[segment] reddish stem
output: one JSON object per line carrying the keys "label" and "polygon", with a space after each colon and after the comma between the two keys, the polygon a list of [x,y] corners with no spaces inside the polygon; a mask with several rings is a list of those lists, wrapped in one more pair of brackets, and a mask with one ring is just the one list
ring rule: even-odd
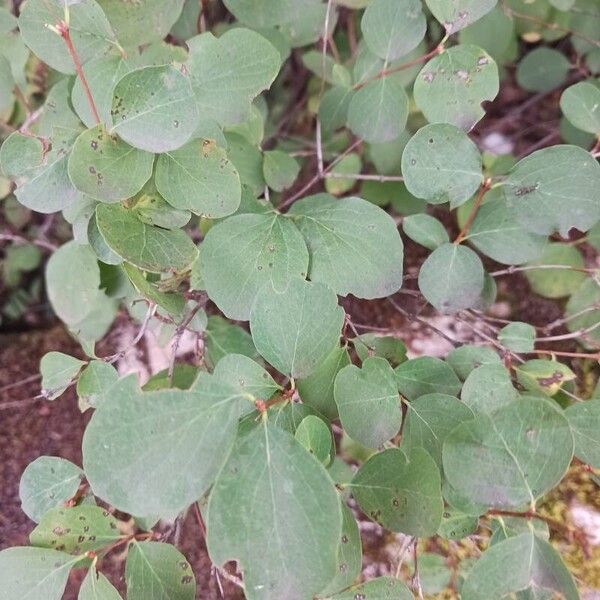
{"label": "reddish stem", "polygon": [[486,192],[491,188],[491,179],[485,179],[480,188],[471,210],[463,227],[454,242],[455,246],[459,244],[465,239],[476,216],[480,207]]}
{"label": "reddish stem", "polygon": [[69,27],[66,22],[62,21],[58,23],[56,30],[65,42],[69,53],[73,61],[77,75],[81,82],[94,119],[97,125],[101,124],[101,120],[96,106],[88,83],[83,71],[81,62],[72,41]]}

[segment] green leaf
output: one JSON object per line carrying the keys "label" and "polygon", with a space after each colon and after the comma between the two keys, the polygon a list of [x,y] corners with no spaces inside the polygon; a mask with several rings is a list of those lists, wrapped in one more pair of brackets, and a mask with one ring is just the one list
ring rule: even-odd
{"label": "green leaf", "polygon": [[373,520],[379,523],[388,530],[421,537],[432,536],[437,530],[441,521],[443,509],[440,474],[435,462],[425,450],[417,447],[408,455],[399,449],[391,449],[375,454],[360,467],[351,484],[352,493],[362,511]]}
{"label": "green leaf", "polygon": [[123,264],[123,259],[119,255],[112,251],[102,236],[98,228],[95,213],[97,203],[95,201],[91,208],[92,212],[87,225],[87,231],[86,231],[88,243],[99,260],[106,265],[119,265]]}
{"label": "green leaf", "polygon": [[213,368],[223,356],[232,353],[244,355],[254,359],[258,358],[258,354],[254,346],[251,336],[245,330],[238,326],[230,323],[221,317],[216,315],[212,315],[208,317],[208,323],[204,333],[205,339],[205,358],[209,368]]}
{"label": "green leaf", "polygon": [[250,317],[250,328],[253,340],[259,353],[277,370],[294,378],[306,377],[316,370],[319,364],[331,353],[338,343],[344,318],[344,311],[337,303],[337,297],[330,288],[321,283],[309,282],[299,278],[293,278],[283,290],[278,290],[270,282],[264,285],[256,296]]}
{"label": "green leaf", "polygon": [[269,27],[284,24],[295,20],[305,11],[315,5],[319,4],[321,0],[308,0],[299,5],[293,0],[225,0],[224,3],[229,11],[240,21],[252,27]]}
{"label": "green leaf", "polygon": [[572,458],[573,439],[568,422],[558,409],[547,400],[535,397],[516,400],[496,410],[492,417],[483,413],[477,414],[474,420],[459,425],[445,440],[443,450],[443,460],[444,472],[449,482],[457,491],[472,501],[499,508],[518,508],[527,503],[533,503],[558,483],[565,473]]}
{"label": "green leaf", "polygon": [[450,207],[454,208],[466,202],[479,188],[483,181],[481,156],[477,147],[461,129],[449,124],[435,123],[421,128],[409,141],[404,150],[402,157],[402,171],[406,187],[411,194],[434,204],[450,203]]}
{"label": "green leaf", "polygon": [[135,195],[151,177],[154,158],[152,154],[132,147],[107,131],[101,124],[91,129],[85,131],[76,139],[68,161],[68,173],[72,183],[79,191],[101,201],[110,202],[125,200]]}
{"label": "green leaf", "polygon": [[106,397],[93,414],[83,437],[83,459],[86,475],[95,494],[121,510],[136,515],[152,515],[172,517],[198,499],[206,492],[225,461],[234,441],[243,398],[238,389],[207,374],[199,380],[193,391],[167,390],[144,393],[121,384]]}
{"label": "green leaf", "polygon": [[92,360],[83,370],[78,378],[76,390],[80,401],[80,405],[88,407],[96,407],[101,400],[107,388],[118,380],[118,374],[115,368],[109,363],[99,360]]}
{"label": "green leaf", "polygon": [[333,440],[329,428],[322,419],[313,415],[309,415],[302,420],[298,426],[294,435],[296,439],[310,454],[314,455],[316,459],[327,467],[331,459],[331,453]]}
{"label": "green leaf", "polygon": [[435,122],[449,123],[468,131],[486,114],[481,107],[481,102],[494,100],[499,90],[499,78],[497,66],[491,57],[482,49],[472,45],[459,45],[451,48],[430,60],[423,68],[416,79],[414,87],[414,96],[417,106],[421,109],[428,121]]}
{"label": "green leaf", "polygon": [[406,346],[402,341],[395,337],[376,334],[374,333],[366,333],[352,340],[356,352],[361,361],[365,361],[368,356],[378,356],[384,358],[394,367],[406,360],[406,355],[407,351]]}
{"label": "green leaf", "polygon": [[[362,171],[362,159],[358,153],[351,153],[344,156],[332,167],[330,172],[337,177],[328,177],[325,181],[325,188],[328,193],[337,196],[341,196],[356,186],[356,180],[353,176]],[[343,176],[348,174],[348,178]]]}
{"label": "green leaf", "polygon": [[340,370],[336,377],[334,387],[334,395],[343,428],[351,438],[369,448],[378,448],[397,434],[402,423],[402,411],[393,369],[385,359],[374,357],[365,359],[361,368],[353,365],[349,365]]}
{"label": "green leaf", "polygon": [[88,572],[82,583],[79,591],[78,600],[122,600],[118,592],[106,577],[102,573],[98,573],[93,566]]}
{"label": "green leaf", "polygon": [[288,212],[306,239],[310,255],[309,277],[314,281],[324,282],[338,294],[344,296],[351,294],[366,299],[385,297],[397,291],[402,284],[403,245],[395,223],[385,211],[364,200],[354,197],[337,200],[326,194],[317,194],[296,202]]}
{"label": "green leaf", "polygon": [[[548,298],[559,298],[568,296],[581,285],[586,278],[585,273],[577,270],[585,267],[584,257],[576,247],[563,243],[554,242],[547,244],[541,256],[527,265],[531,267],[542,266],[542,268],[526,270],[525,275],[532,289],[536,293]],[[573,268],[554,269],[543,267],[557,265]]]}
{"label": "green leaf", "polygon": [[0,596],[0,600],[30,599],[61,600],[68,580],[70,570],[78,560],[68,554],[43,548],[23,547],[11,547],[0,552],[0,573],[2,573]]}
{"label": "green leaf", "polygon": [[21,477],[19,487],[19,495],[23,512],[31,519],[37,523],[47,511],[61,505],[75,495],[84,476],[83,471],[71,462],[62,458],[50,456],[41,456],[28,464]]}
{"label": "green leaf", "polygon": [[459,40],[460,44],[473,44],[486,50],[499,65],[514,60],[517,47],[515,31],[515,19],[505,13],[502,6],[497,6],[479,20],[460,31]]}
{"label": "green leaf", "polygon": [[30,533],[30,541],[33,546],[50,548],[76,555],[80,555],[90,551],[98,550],[111,544],[121,537],[116,519],[105,510],[97,506],[84,504],[68,508],[60,507],[52,509],[44,514],[36,528]]}
{"label": "green leaf", "polygon": [[592,83],[585,81],[571,86],[564,91],[560,100],[560,106],[562,111],[565,116],[574,126],[583,131],[594,134],[600,134],[600,89]]}
{"label": "green leaf", "polygon": [[461,423],[472,419],[474,415],[470,408],[453,396],[437,393],[423,395],[407,404],[406,422],[403,429],[401,449],[409,452],[417,448],[424,448],[436,462],[440,469],[442,464],[442,446],[444,441],[453,429]]}
{"label": "green leaf", "polygon": [[369,4],[362,17],[361,26],[364,41],[373,53],[386,61],[392,61],[404,56],[417,47],[425,36],[427,25],[420,0],[375,0]]}
{"label": "green leaf", "polygon": [[40,370],[42,377],[42,395],[49,400],[53,400],[59,397],[69,386],[73,380],[78,374],[85,362],[63,353],[52,351],[45,354],[42,358],[40,364]]}
{"label": "green leaf", "polygon": [[529,232],[510,210],[500,188],[496,188],[485,194],[483,203],[477,213],[465,238],[481,252],[496,261],[508,265],[518,265],[530,260],[536,259],[542,252],[547,243],[547,236]]}
{"label": "green leaf", "polygon": [[554,360],[533,359],[514,367],[518,381],[525,389],[542,393],[549,396],[552,396],[559,392],[563,384],[576,378],[575,373],[567,366]]}
{"label": "green leaf", "polygon": [[[65,3],[61,0],[29,0],[23,6],[19,19],[19,28],[24,42],[39,58],[53,68],[61,72],[70,74],[75,73],[75,66],[64,41],[61,36],[48,28],[49,25],[54,27],[65,19]],[[113,31],[100,6],[93,0],[83,0],[69,5],[69,29],[72,42],[79,59],[82,64],[105,53],[115,41]]]}
{"label": "green leaf", "polygon": [[419,289],[427,300],[439,311],[446,314],[453,313],[474,306],[482,293],[484,284],[484,270],[480,258],[470,248],[457,244],[446,243],[438,247],[426,260],[421,267],[418,279]]}
{"label": "green leaf", "polygon": [[189,268],[196,258],[198,252],[192,241],[183,231],[177,230],[172,231],[144,224],[137,218],[133,212],[119,205],[99,204],[96,209],[96,220],[98,228],[102,237],[111,250],[128,262],[146,271],[157,273],[165,271],[183,271]]}
{"label": "green leaf", "polygon": [[110,133],[115,133],[132,146],[149,152],[160,153],[174,150],[182,146],[192,137],[198,121],[199,114],[189,78],[173,66],[165,65],[146,67],[129,72],[117,83],[114,89],[111,113],[113,125]]}
{"label": "green leaf", "polygon": [[533,352],[536,338],[536,331],[535,327],[527,323],[519,322],[514,322],[507,325],[500,330],[498,334],[498,341],[503,345],[512,351],[517,353],[522,352],[526,353]]}
{"label": "green leaf", "polygon": [[320,593],[318,597],[322,597],[348,587],[353,583],[361,572],[362,562],[362,547],[359,528],[355,518],[351,510],[342,501],[341,505],[342,513],[342,528],[340,542],[338,546],[336,575]]}
{"label": "green leaf", "polygon": [[327,357],[323,359],[312,374],[305,378],[301,379],[297,382],[297,388],[303,403],[313,408],[321,414],[330,419],[334,419],[338,417],[338,412],[334,397],[334,383],[336,376],[342,368],[350,364],[350,358],[346,347],[337,346]]}
{"label": "green leaf", "polygon": [[279,71],[281,60],[280,54],[270,42],[256,32],[239,27],[231,29],[218,38],[214,37],[212,33],[205,33],[186,41],[190,51],[189,59],[186,64],[200,113],[205,117],[210,117],[224,126],[242,122],[247,119],[252,101],[262,91],[269,88]]}
{"label": "green leaf", "polygon": [[570,62],[562,52],[551,48],[541,47],[534,49],[526,54],[524,58],[519,62],[516,73],[517,84],[525,90],[539,92],[548,92],[562,84],[565,80],[567,75],[572,68]]}
{"label": "green leaf", "polygon": [[477,367],[469,374],[464,383],[461,393],[461,400],[476,413],[482,412],[491,414],[499,408],[507,405],[520,397],[512,383],[510,374],[504,366],[499,364],[489,364]]}
{"label": "green leaf", "polygon": [[162,197],[156,188],[154,177],[148,181],[135,197],[130,200],[127,204],[131,209],[134,214],[140,221],[149,225],[155,225],[164,229],[178,229],[185,226],[189,221],[191,217],[191,213],[186,210],[180,210],[173,207]]}
{"label": "green leaf", "polygon": [[448,233],[443,224],[435,218],[426,214],[416,214],[405,217],[402,223],[404,232],[407,236],[415,242],[431,250],[434,250],[441,245],[449,242],[449,238]]}
{"label": "green leaf", "polygon": [[263,171],[264,177],[267,184],[272,190],[280,192],[292,186],[298,175],[300,170],[300,166],[294,158],[285,152],[277,150],[273,150],[264,152]]}
{"label": "green leaf", "polygon": [[[289,598],[308,599],[325,587],[335,575],[337,551],[341,533],[341,516],[339,499],[332,482],[325,470],[290,434],[263,420],[260,425],[238,439],[229,459],[214,485],[210,496],[207,515],[208,549],[213,563],[220,565],[234,558],[240,563],[244,575],[245,593],[248,600]],[[250,499],[243,511],[230,509],[232,498]]]}
{"label": "green leaf", "polygon": [[600,219],[600,204],[597,197],[597,191],[600,184],[600,164],[583,149],[575,146],[561,145],[539,150],[522,159],[509,173],[503,187],[509,208],[520,222],[529,230],[535,233],[547,235],[557,231],[566,238],[571,228],[587,231]]}
{"label": "green leaf", "polygon": [[489,548],[475,564],[462,587],[461,596],[464,600],[485,600],[503,597],[509,594],[523,590],[551,590],[558,593],[567,600],[579,600],[579,595],[572,577],[555,549],[546,541],[538,537],[530,531],[508,539]]}
{"label": "green leaf", "polygon": [[73,143],[80,130],[57,128],[53,129],[56,135],[45,141],[51,146],[44,151],[42,140],[16,132],[3,143],[0,158],[5,174],[16,179],[17,188],[14,193],[21,204],[37,212],[52,213],[69,207],[83,200],[82,194],[75,189],[67,174],[67,161]]}
{"label": "green leaf", "polygon": [[327,598],[326,600],[409,600],[413,600],[413,595],[403,582],[397,578],[388,576],[382,576],[352,587],[345,591]]}
{"label": "green leaf", "polygon": [[445,0],[426,0],[426,4],[436,19],[442,24],[448,35],[452,34],[475,22],[488,13],[495,7],[497,0],[456,0],[452,2]]}
{"label": "green leaf", "polygon": [[138,46],[163,39],[177,20],[183,7],[183,0],[146,0],[142,3],[134,2],[124,2],[120,0],[99,0],[99,3],[115,31],[120,42],[124,46]]}
{"label": "green leaf", "polygon": [[193,600],[196,596],[196,580],[191,566],[184,556],[173,546],[167,543],[151,542],[136,542],[130,546],[125,567],[125,576],[127,584],[127,600]]}
{"label": "green leaf", "polygon": [[169,293],[160,291],[155,285],[148,280],[140,270],[129,264],[125,263],[123,267],[129,279],[138,292],[147,299],[155,303],[168,312],[176,317],[182,317],[185,307],[185,300],[182,295],[175,293]]}
{"label": "green leaf", "polygon": [[329,133],[338,129],[346,124],[349,106],[351,100],[355,93],[352,87],[338,86],[334,86],[326,91],[321,98],[318,111],[319,119],[324,133]]}
{"label": "green leaf", "polygon": [[[83,72],[102,123],[108,128],[112,123],[111,114],[113,91],[116,84],[125,74],[131,70],[133,65],[129,60],[119,54],[102,56],[89,61],[83,67]],[[71,93],[72,105],[77,114],[88,128],[96,127],[95,117],[92,113],[86,93],[79,76],[74,81]]]}
{"label": "green leaf", "polygon": [[[594,327],[600,320],[600,287],[594,279],[588,278],[583,283],[575,292],[569,300],[566,307],[565,316],[569,318],[566,324],[568,330],[573,332]],[[582,336],[584,344],[588,347],[596,348],[600,340],[600,330],[597,328]]]}
{"label": "green leaf", "polygon": [[411,401],[425,394],[437,393],[455,396],[460,392],[461,384],[453,370],[447,363],[440,359],[424,356],[406,361],[395,368],[396,381],[401,394]]}
{"label": "green leaf", "polygon": [[238,172],[228,158],[226,151],[219,147],[212,141],[196,139],[177,150],[162,154],[158,157],[155,176],[156,186],[161,195],[173,206],[179,209],[184,209],[209,218],[220,218],[230,215],[238,209],[241,199],[241,186]]}
{"label": "green leaf", "polygon": [[367,83],[357,91],[353,95],[348,106],[347,124],[354,134],[368,142],[377,143],[386,142],[396,139],[404,129],[408,118],[408,98],[404,89],[402,78],[400,74],[393,74]]}
{"label": "green leaf", "polygon": [[260,148],[254,145],[241,135],[233,132],[228,132],[225,136],[228,146],[228,157],[238,172],[242,186],[248,187],[256,197],[262,194],[266,185],[263,174],[263,157]]}
{"label": "green leaf", "polygon": [[301,234],[291,220],[280,215],[272,214],[242,214],[231,217],[211,228],[202,245],[202,265],[204,282],[208,295],[230,319],[248,319],[255,299],[261,287],[269,281],[276,290],[282,290],[293,277],[305,277],[308,269],[308,252]]}
{"label": "green leaf", "polygon": [[572,430],[575,442],[575,455],[584,462],[595,468],[600,468],[600,430],[597,425],[600,417],[600,398],[587,401],[576,403],[566,409],[565,413]]}
{"label": "green leaf", "polygon": [[479,523],[478,517],[450,510],[444,511],[442,522],[437,533],[440,537],[450,540],[456,540],[464,538],[474,534],[477,530]]}
{"label": "green leaf", "polygon": [[12,133],[5,139],[0,147],[0,165],[4,175],[12,179],[17,179],[21,177],[25,177],[33,171],[36,167],[42,163],[44,154],[44,146],[41,139],[32,135],[27,135],[17,131]]}

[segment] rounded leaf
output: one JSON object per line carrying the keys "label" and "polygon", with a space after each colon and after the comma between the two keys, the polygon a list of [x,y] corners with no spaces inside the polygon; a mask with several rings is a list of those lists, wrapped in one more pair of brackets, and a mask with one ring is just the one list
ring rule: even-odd
{"label": "rounded leaf", "polygon": [[477,46],[460,44],[447,50],[430,60],[423,68],[415,81],[414,90],[415,101],[429,122],[449,123],[468,131],[485,115],[484,111],[481,107],[481,102],[494,100],[499,90],[499,76],[496,64],[486,52]]}
{"label": "rounded leaf", "polygon": [[419,273],[418,284],[420,290],[427,300],[438,310],[443,313],[453,313],[473,306],[478,300],[484,285],[484,270],[480,259],[475,252],[464,246],[456,244],[447,243],[438,247],[424,262]]}
{"label": "rounded leaf", "polygon": [[506,509],[519,508],[525,504],[533,503],[558,483],[565,473],[573,455],[573,438],[568,422],[558,408],[545,399],[534,397],[519,399],[499,409],[492,416],[480,413],[471,421],[461,424],[445,440],[443,450],[443,460],[444,472],[449,482],[458,492],[473,501],[493,507]]}
{"label": "rounded leaf", "polygon": [[340,370],[335,379],[334,388],[334,395],[343,428],[351,438],[369,448],[378,448],[397,434],[402,423],[402,411],[393,369],[385,359],[377,357],[365,359],[360,368],[354,365],[349,365]]}
{"label": "rounded leaf", "polygon": [[362,17],[361,26],[364,41],[373,53],[386,61],[393,61],[404,56],[417,47],[424,37],[427,29],[426,19],[422,9],[422,4],[420,0],[375,0],[369,4]]}
{"label": "rounded leaf", "polygon": [[230,215],[238,209],[241,199],[241,186],[239,174],[228,158],[226,151],[210,141],[197,139],[190,142],[181,148],[160,155],[157,161],[155,179],[156,188],[168,203],[178,209],[189,210],[195,214],[215,219]]}
{"label": "rounded leaf", "polygon": [[451,208],[457,207],[466,201],[476,192],[483,181],[481,156],[477,147],[461,129],[449,124],[438,123],[424,126],[410,139],[404,150],[402,157],[402,171],[407,190],[415,196],[434,204],[450,203]]}
{"label": "rounded leaf", "polygon": [[309,279],[324,283],[333,289],[337,294],[345,296],[349,294],[366,299],[385,297],[397,291],[402,286],[403,262],[403,245],[395,222],[385,211],[363,199],[353,197],[337,200],[326,194],[318,194],[295,202],[288,214],[297,225],[306,240],[310,256]]}
{"label": "rounded leaf", "polygon": [[134,147],[156,153],[166,152],[181,147],[192,137],[198,121],[199,115],[189,78],[171,65],[146,67],[129,72],[116,85],[114,90],[111,113],[113,126],[111,130]]}
{"label": "rounded leaf", "polygon": [[111,135],[101,124],[84,132],[76,140],[68,160],[68,171],[70,180],[79,191],[103,202],[115,202],[128,199],[139,192],[152,175],[154,156],[150,153],[135,148],[124,142],[115,135]]}
{"label": "rounded leaf", "polygon": [[337,303],[337,297],[330,288],[320,283],[310,282],[294,277],[282,291],[276,290],[270,282],[261,288],[256,296],[250,316],[250,328],[253,340],[258,351],[268,362],[280,372],[294,378],[306,377],[316,370],[317,366],[330,354],[338,343],[344,318],[344,311]]}
{"label": "rounded leaf", "polygon": [[212,227],[207,234],[202,244],[202,272],[206,290],[209,296],[226,316],[233,319],[248,320],[256,296],[262,286],[269,282],[278,290],[283,289],[293,277],[307,277],[309,258],[305,242],[300,232],[290,219],[274,213],[262,214],[245,214],[235,215]]}

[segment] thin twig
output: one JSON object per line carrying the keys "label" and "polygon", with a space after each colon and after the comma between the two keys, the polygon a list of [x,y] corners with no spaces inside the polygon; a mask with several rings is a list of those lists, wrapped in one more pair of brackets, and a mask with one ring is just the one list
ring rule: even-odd
{"label": "thin twig", "polygon": [[404,177],[400,176],[390,176],[375,174],[348,174],[332,172],[328,172],[323,174],[323,178],[327,178],[348,179],[359,180],[383,182],[400,182],[404,181]]}
{"label": "thin twig", "polygon": [[364,81],[358,83],[353,86],[353,90],[358,90],[370,83],[417,65],[427,61],[431,58],[442,53],[445,48],[445,43],[448,37],[447,34],[437,46],[427,53],[400,65],[390,68],[384,68],[372,77]]}
{"label": "thin twig", "polygon": [[95,103],[88,83],[84,73],[80,59],[71,38],[69,25],[64,21],[60,21],[56,27],[51,28],[62,37],[65,42],[68,51],[74,64],[77,75],[81,82],[86,97],[96,124],[97,125],[101,124],[101,120]]}
{"label": "thin twig", "polygon": [[481,185],[470,212],[463,227],[454,241],[455,246],[456,245],[460,244],[467,236],[471,226],[476,217],[486,192],[491,188],[491,178],[486,178]]}
{"label": "thin twig", "polygon": [[177,353],[181,339],[187,327],[200,309],[200,305],[198,303],[180,323],[177,328],[173,338],[171,357],[168,372],[169,385],[173,385],[173,379],[175,364]]}

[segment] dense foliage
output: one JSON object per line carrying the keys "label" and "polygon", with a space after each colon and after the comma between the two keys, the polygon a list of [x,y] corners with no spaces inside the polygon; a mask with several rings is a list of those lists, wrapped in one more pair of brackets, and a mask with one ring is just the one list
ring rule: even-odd
{"label": "dense foliage", "polygon": [[[197,592],[193,568],[157,524],[194,510],[216,568],[234,559],[248,600],[405,599],[424,594],[418,575],[411,588],[399,578],[380,577],[362,583],[358,512],[389,531],[402,533],[415,550],[419,538],[461,539],[489,527],[494,532],[482,556],[454,573],[453,585],[464,599],[579,597],[574,580],[549,540],[551,523],[537,514],[538,501],[561,481],[574,458],[600,469],[600,397],[582,400],[571,358],[594,364],[600,357],[600,271],[580,251],[600,248],[600,11],[597,0],[226,0],[222,3],[175,0],[27,0],[12,11],[0,7],[0,114],[4,120],[0,160],[6,247],[2,274],[12,293],[3,309],[7,320],[41,293],[26,276],[48,255],[44,285],[53,311],[81,344],[86,360],[52,351],[41,362],[43,396],[50,402],[75,384],[81,408],[93,412],[83,439],[83,468],[59,457],[41,456],[26,468],[19,488],[24,512],[36,523],[29,545],[0,552],[0,599],[60,599],[72,569],[87,569],[79,600],[117,600],[119,593],[101,572],[104,554],[127,547],[125,573],[128,600],[192,600]],[[560,89],[563,143],[533,150],[520,157],[484,152],[472,132],[515,64],[517,85],[540,96]],[[470,319],[480,343],[455,346],[448,356],[407,358],[407,347],[395,334],[353,322],[340,297],[387,299],[409,318],[429,322],[404,308],[404,299],[416,296],[441,314]],[[125,310],[140,326],[134,344],[152,327],[172,343],[173,363],[140,388],[135,374],[120,378],[114,365],[128,349],[106,356],[95,347]],[[495,277],[523,271],[536,294],[564,300],[563,334],[485,315],[497,296]],[[415,286],[408,288],[399,223],[406,238],[427,250]],[[180,339],[189,330],[198,336],[194,368],[176,360]],[[47,216],[60,213],[61,246],[48,240]],[[556,351],[548,342],[576,339],[578,352]],[[290,121],[299,117],[308,124],[305,137],[290,133]],[[124,529],[123,515],[135,517],[135,532]]]}

